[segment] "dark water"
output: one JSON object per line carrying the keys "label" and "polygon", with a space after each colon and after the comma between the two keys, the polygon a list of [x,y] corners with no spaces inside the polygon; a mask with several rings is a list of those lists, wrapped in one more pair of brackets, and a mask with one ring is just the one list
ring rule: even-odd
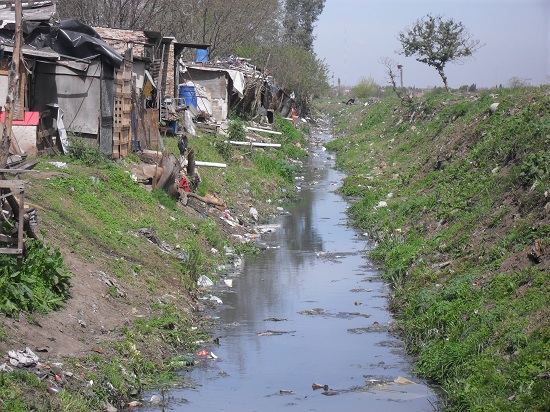
{"label": "dark water", "polygon": [[[389,333],[393,320],[386,308],[389,291],[365,255],[371,245],[368,240],[347,225],[346,209],[349,205],[335,192],[344,176],[332,168],[333,162],[328,153],[320,149],[323,141],[330,138],[326,127],[318,130],[314,136],[320,142],[312,152],[302,180],[298,180],[301,200],[275,223],[276,231],[261,235],[261,241],[273,246],[257,256],[246,258],[241,271],[231,275],[233,287],[217,287],[211,292],[223,301],[217,312],[219,327],[214,333],[219,339],[219,345],[209,344],[203,348],[215,355],[216,359],[194,355],[199,364],[185,375],[194,382],[194,388],[172,392],[166,410],[185,411],[374,411],[433,411],[436,398],[429,388],[411,374],[409,361],[403,353],[401,342]],[[394,383],[400,376],[415,382],[410,384]],[[312,388],[313,383],[328,385],[328,390]]]}

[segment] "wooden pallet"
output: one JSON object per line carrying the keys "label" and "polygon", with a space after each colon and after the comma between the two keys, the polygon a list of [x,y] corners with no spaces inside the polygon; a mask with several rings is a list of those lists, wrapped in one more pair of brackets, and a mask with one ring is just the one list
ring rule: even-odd
{"label": "wooden pallet", "polygon": [[114,106],[114,115],[113,120],[114,124],[113,133],[113,143],[112,158],[115,159],[127,157],[131,149],[132,132],[131,125],[132,99],[132,68],[133,66],[131,61],[125,61],[123,67],[118,71],[114,83],[115,87]]}

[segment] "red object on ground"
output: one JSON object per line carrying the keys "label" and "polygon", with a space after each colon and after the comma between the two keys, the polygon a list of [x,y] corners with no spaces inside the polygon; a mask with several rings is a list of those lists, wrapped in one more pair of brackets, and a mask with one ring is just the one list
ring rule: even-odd
{"label": "red object on ground", "polygon": [[201,356],[208,356],[208,351],[204,350],[202,350],[198,352],[198,355]]}
{"label": "red object on ground", "polygon": [[190,192],[188,181],[185,176],[180,179],[179,186],[179,188],[183,188],[184,192]]}

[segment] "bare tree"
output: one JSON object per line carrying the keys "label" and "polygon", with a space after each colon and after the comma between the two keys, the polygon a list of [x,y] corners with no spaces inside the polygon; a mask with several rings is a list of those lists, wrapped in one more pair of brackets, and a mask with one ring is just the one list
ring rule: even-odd
{"label": "bare tree", "polygon": [[108,27],[141,30],[155,30],[159,28],[156,25],[166,20],[166,16],[169,16],[174,3],[167,0],[98,0],[94,1],[84,0],[60,0],[58,8],[60,17],[65,19],[69,18],[73,18],[92,26]]}
{"label": "bare tree", "polygon": [[386,74],[388,75],[389,81],[391,85],[393,90],[396,94],[403,104],[408,104],[412,102],[412,97],[407,94],[403,95],[403,89],[397,86],[396,80],[398,76],[395,70],[399,65],[392,59],[388,57],[383,57],[378,61],[386,67]]}
{"label": "bare tree", "polygon": [[210,56],[221,56],[232,54],[237,46],[246,43],[256,42],[260,44],[268,39],[274,38],[278,30],[279,6],[278,0],[200,0],[174,11],[177,22],[173,27],[172,34],[182,42],[194,42],[210,44]]}

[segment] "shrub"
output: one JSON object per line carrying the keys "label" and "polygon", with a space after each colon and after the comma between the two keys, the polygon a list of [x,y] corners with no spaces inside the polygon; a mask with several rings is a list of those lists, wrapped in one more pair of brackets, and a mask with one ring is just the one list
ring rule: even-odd
{"label": "shrub", "polygon": [[72,275],[64,265],[62,255],[58,249],[52,250],[44,245],[42,241],[36,240],[28,242],[28,256],[19,268],[16,257],[0,255],[0,311],[10,316],[17,317],[21,311],[46,313],[61,307],[64,300],[69,296],[70,280]]}
{"label": "shrub", "polygon": [[373,97],[377,96],[378,91],[380,87],[375,81],[372,77],[366,78],[362,77],[357,85],[352,88],[353,94],[358,98],[364,98]]}
{"label": "shrub", "polygon": [[237,141],[244,141],[245,139],[246,134],[243,122],[239,118],[230,120],[228,128],[228,132],[230,140]]}

